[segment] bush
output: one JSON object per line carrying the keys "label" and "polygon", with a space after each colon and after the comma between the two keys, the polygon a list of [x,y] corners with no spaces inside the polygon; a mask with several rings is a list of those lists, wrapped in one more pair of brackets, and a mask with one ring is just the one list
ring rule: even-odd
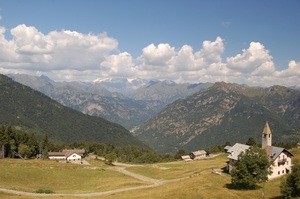
{"label": "bush", "polygon": [[286,180],[281,182],[281,187],[280,185],[281,193],[285,198],[298,197],[300,196],[300,164],[299,162],[295,162],[292,168],[292,173],[289,174],[286,178]]}
{"label": "bush", "polygon": [[54,191],[47,189],[39,189],[34,192],[36,193],[49,194],[51,194],[56,193]]}

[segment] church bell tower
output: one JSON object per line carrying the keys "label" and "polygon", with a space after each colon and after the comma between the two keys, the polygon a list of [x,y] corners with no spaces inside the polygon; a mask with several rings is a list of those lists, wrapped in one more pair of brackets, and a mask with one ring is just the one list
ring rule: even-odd
{"label": "church bell tower", "polygon": [[262,149],[263,149],[267,146],[272,146],[272,133],[269,126],[268,122],[266,122],[262,135]]}

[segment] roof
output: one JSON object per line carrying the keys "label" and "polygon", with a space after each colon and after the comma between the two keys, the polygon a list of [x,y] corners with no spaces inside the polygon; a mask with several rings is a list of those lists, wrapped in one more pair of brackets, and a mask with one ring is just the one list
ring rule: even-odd
{"label": "roof", "polygon": [[199,150],[191,153],[194,155],[197,156],[203,155],[206,155],[207,152],[204,150]]}
{"label": "roof", "polygon": [[295,156],[294,155],[284,148],[272,146],[267,146],[264,148],[267,154],[270,159],[270,160],[274,161],[282,152],[287,153],[291,156]]}
{"label": "roof", "polygon": [[269,126],[268,122],[266,122],[263,132],[263,134],[272,134]]}
{"label": "roof", "polygon": [[182,160],[191,160],[190,156],[188,155],[185,155],[181,156]]}
{"label": "roof", "polygon": [[51,156],[65,156],[65,153],[61,152],[48,152],[48,155]]}
{"label": "roof", "polygon": [[73,150],[64,150],[60,152],[48,152],[48,155],[51,156],[63,156],[68,157],[73,154],[75,153],[81,156],[83,156],[85,152],[85,150],[84,149],[80,150],[79,149],[75,149]]}
{"label": "roof", "polygon": [[80,155],[82,155],[86,152],[85,151],[84,149],[79,149],[67,150],[65,149],[61,152],[68,154],[72,153],[76,153]]}
{"label": "roof", "polygon": [[227,158],[231,159],[238,160],[238,157],[241,152],[245,152],[246,150],[250,148],[250,146],[248,145],[237,143],[231,147],[227,152],[231,154],[227,156],[229,157]]}
{"label": "roof", "polygon": [[228,145],[224,147],[224,150],[228,150],[233,146],[228,146]]}

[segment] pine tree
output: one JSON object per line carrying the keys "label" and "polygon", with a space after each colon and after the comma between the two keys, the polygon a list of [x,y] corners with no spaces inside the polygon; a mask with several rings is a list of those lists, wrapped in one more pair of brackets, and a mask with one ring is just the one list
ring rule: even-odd
{"label": "pine tree", "polygon": [[50,143],[49,141],[48,134],[45,134],[43,141],[41,143],[41,148],[40,146],[41,152],[40,150],[43,159],[47,159],[48,157],[49,147]]}
{"label": "pine tree", "polygon": [[5,156],[8,157],[14,157],[14,153],[16,152],[17,148],[17,146],[16,135],[11,126],[8,126],[5,130],[3,135],[4,135],[3,142],[5,150]]}
{"label": "pine tree", "polygon": [[252,146],[257,146],[257,143],[255,138],[251,137],[250,137],[246,143],[247,145]]}
{"label": "pine tree", "polygon": [[38,153],[38,143],[36,137],[36,136],[33,132],[29,138],[28,143],[29,148],[30,146],[31,156],[36,156]]}

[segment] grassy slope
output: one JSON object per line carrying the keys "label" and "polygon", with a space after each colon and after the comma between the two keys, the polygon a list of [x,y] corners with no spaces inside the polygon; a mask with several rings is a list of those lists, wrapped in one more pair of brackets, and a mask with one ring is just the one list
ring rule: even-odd
{"label": "grassy slope", "polygon": [[[28,161],[16,160],[6,160],[0,160],[0,180],[1,178],[0,187],[7,188],[30,191],[34,191],[40,188],[49,189],[59,193],[74,193],[100,192],[106,190],[111,190],[123,187],[137,186],[148,183],[137,180],[114,171],[108,170],[108,166],[97,162],[94,165],[88,166],[65,164],[47,161],[38,161],[32,160]],[[201,198],[261,198],[262,188],[253,191],[237,190],[228,189],[227,185],[231,183],[231,178],[229,174],[216,175],[211,173],[212,169],[218,169],[226,165],[226,155],[221,155],[212,159],[189,162],[177,162],[154,164],[147,164],[142,166],[126,168],[127,170],[153,178],[158,179],[174,179],[188,176],[190,178],[179,181],[152,188],[123,192],[105,196],[91,197],[94,198],[122,199],[129,198],[167,198],[179,198],[177,199]],[[265,183],[265,194],[266,198],[280,198],[280,183],[282,179],[280,178]],[[0,193],[0,198],[18,199],[22,198],[27,199],[33,197],[12,195],[3,193]],[[295,149],[291,151],[295,155],[294,160],[300,160],[300,149]],[[61,198],[48,195],[42,198]],[[62,198],[75,198],[65,196]]]}
{"label": "grassy slope", "polygon": [[0,162],[0,170],[1,188],[6,188],[16,190],[20,190],[28,192],[34,192],[39,189],[45,189],[54,191],[56,193],[81,193],[98,192],[121,188],[134,186],[145,185],[145,182],[129,177],[125,176],[121,173],[109,170],[107,165],[102,164],[95,166],[87,166],[71,164],[60,163],[53,161],[46,161],[28,160],[26,161],[10,159],[2,159]]}

